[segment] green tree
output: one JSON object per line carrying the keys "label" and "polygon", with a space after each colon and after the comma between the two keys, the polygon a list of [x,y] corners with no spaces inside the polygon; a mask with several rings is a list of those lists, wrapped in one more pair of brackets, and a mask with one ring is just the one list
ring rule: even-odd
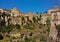
{"label": "green tree", "polygon": [[0,27],[0,32],[7,32],[8,33],[14,28],[13,25],[10,25],[6,26],[1,27],[3,26]]}
{"label": "green tree", "polygon": [[15,25],[16,29],[20,31],[21,29],[19,24],[17,24]]}
{"label": "green tree", "polygon": [[36,38],[34,38],[33,37],[32,42],[36,42]]}
{"label": "green tree", "polygon": [[40,20],[41,22],[41,17],[42,17],[40,13]]}
{"label": "green tree", "polygon": [[50,25],[50,19],[47,18],[46,23],[48,25]]}
{"label": "green tree", "polygon": [[50,24],[51,26],[50,19],[47,18],[46,22],[47,26],[47,30],[49,34],[50,28]]}
{"label": "green tree", "polygon": [[27,21],[29,21],[29,17],[27,16],[26,15]]}
{"label": "green tree", "polygon": [[5,14],[5,15],[7,18],[8,26],[10,24],[10,20],[12,19],[8,18],[12,15],[8,14]]}
{"label": "green tree", "polygon": [[22,26],[24,22],[25,24],[25,20],[23,16],[21,17],[22,21]]}
{"label": "green tree", "polygon": [[29,42],[30,40],[26,35],[25,38],[25,42]]}
{"label": "green tree", "polygon": [[50,27],[48,27],[46,31],[48,31],[49,34],[50,28]]}
{"label": "green tree", "polygon": [[35,29],[34,25],[31,23],[28,25],[24,25],[23,27],[30,30]]}
{"label": "green tree", "polygon": [[16,27],[12,24],[9,25],[5,26],[4,25],[4,30],[8,33],[14,28]]}
{"label": "green tree", "polygon": [[5,12],[3,12],[2,15],[3,19],[5,19]]}
{"label": "green tree", "polygon": [[2,25],[5,25],[5,12],[2,13],[3,20],[1,21]]}
{"label": "green tree", "polygon": [[0,27],[0,32],[3,32],[4,30],[4,29],[1,25]]}
{"label": "green tree", "polygon": [[9,25],[10,18],[9,20],[8,17],[10,17],[10,14],[6,14],[4,11],[2,14],[3,20],[2,21],[4,22],[0,22],[5,25],[6,24],[5,17],[7,17],[7,20],[9,21],[7,21]]}
{"label": "green tree", "polygon": [[36,23],[37,22],[36,17],[33,17],[33,22]]}

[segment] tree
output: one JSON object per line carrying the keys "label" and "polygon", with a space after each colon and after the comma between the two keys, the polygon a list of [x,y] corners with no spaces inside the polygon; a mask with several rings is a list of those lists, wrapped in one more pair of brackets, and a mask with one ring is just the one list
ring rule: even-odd
{"label": "tree", "polygon": [[8,17],[12,16],[8,13],[7,16]]}
{"label": "tree", "polygon": [[6,15],[7,19],[8,25],[10,20],[10,19],[7,18],[10,17],[10,14],[6,14],[4,11],[2,14],[3,20],[0,22],[5,25],[6,24],[5,17]]}
{"label": "tree", "polygon": [[42,17],[40,13],[40,20],[41,22],[41,17]]}
{"label": "tree", "polygon": [[26,15],[27,21],[29,21],[29,17],[27,16]]}
{"label": "tree", "polygon": [[10,25],[10,22],[11,18],[9,18],[7,22],[8,22],[8,25]]}
{"label": "tree", "polygon": [[2,33],[3,32],[11,33],[9,32],[14,28],[16,27],[12,24],[11,24],[9,25],[6,26],[6,25],[2,27],[1,31],[2,29]]}
{"label": "tree", "polygon": [[17,24],[15,25],[16,29],[18,29],[20,32],[20,28],[21,29],[19,24]]}
{"label": "tree", "polygon": [[3,19],[5,19],[5,12],[3,12],[2,15]]}
{"label": "tree", "polygon": [[30,40],[26,35],[25,38],[25,42],[29,42]]}
{"label": "tree", "polygon": [[39,18],[37,15],[37,20],[40,21],[41,21],[41,17],[42,17],[40,13]]}
{"label": "tree", "polygon": [[47,30],[49,34],[50,28],[51,27],[47,28],[46,32]]}
{"label": "tree", "polygon": [[10,24],[10,20],[12,19],[8,18],[12,15],[8,14],[5,14],[5,15],[7,18],[8,26]]}
{"label": "tree", "polygon": [[22,26],[26,29],[32,30],[36,28],[34,27],[33,23],[30,23],[27,25]]}
{"label": "tree", "polygon": [[9,33],[14,27],[14,25],[6,25],[8,26],[4,25],[6,26],[0,26],[0,32],[5,32]]}
{"label": "tree", "polygon": [[0,26],[0,32],[3,32],[4,30],[2,26]]}
{"label": "tree", "polygon": [[47,19],[46,22],[47,25],[50,25],[50,19]]}
{"label": "tree", "polygon": [[50,28],[50,24],[51,26],[50,21],[50,19],[47,18],[46,22],[47,26],[47,30],[49,34]]}
{"label": "tree", "polygon": [[33,37],[32,42],[36,42],[36,39],[34,38]]}
{"label": "tree", "polygon": [[25,20],[23,16],[22,17],[22,26],[23,24],[24,22],[25,24]]}
{"label": "tree", "polygon": [[16,27],[12,24],[8,25],[3,27],[5,32],[9,33],[13,28],[14,28]]}
{"label": "tree", "polygon": [[39,21],[41,21],[41,15],[39,18],[37,15],[37,21],[36,19],[37,23]]}
{"label": "tree", "polygon": [[2,25],[5,25],[5,12],[2,13],[3,20],[1,21]]}
{"label": "tree", "polygon": [[33,17],[33,22],[36,23],[37,21],[35,17]]}

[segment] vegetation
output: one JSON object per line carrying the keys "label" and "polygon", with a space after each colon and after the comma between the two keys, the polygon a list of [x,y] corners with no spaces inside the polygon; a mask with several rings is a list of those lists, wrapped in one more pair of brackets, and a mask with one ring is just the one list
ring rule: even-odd
{"label": "vegetation", "polygon": [[33,22],[36,23],[37,21],[35,17],[33,17]]}
{"label": "vegetation", "polygon": [[20,31],[21,29],[19,24],[14,25],[12,24],[8,25],[6,27],[6,25],[2,27],[1,25],[0,28],[0,32],[5,32],[9,33],[13,28],[15,28]]}
{"label": "vegetation", "polygon": [[0,27],[0,32],[5,32],[9,33],[14,27],[14,25],[12,23],[11,25]]}
{"label": "vegetation", "polygon": [[46,23],[48,25],[50,25],[50,19],[47,18]]}
{"label": "vegetation", "polygon": [[47,28],[46,32],[47,30],[49,34],[50,31],[50,28],[51,27]]}
{"label": "vegetation", "polygon": [[42,17],[40,13],[40,20],[41,22],[41,17]]}
{"label": "vegetation", "polygon": [[[27,17],[28,22],[27,22],[28,24],[23,25],[23,23],[25,23],[25,20],[24,17],[22,17],[22,26],[18,24],[16,24],[14,25],[14,24],[11,24],[9,22],[10,21],[10,18],[8,18],[9,17],[11,16],[9,14],[5,14],[4,12],[2,16],[4,18],[2,21],[0,21],[0,23],[5,24],[3,25],[2,26],[0,25],[0,32],[4,33],[3,32],[6,33],[7,32],[9,34],[11,32],[12,29],[17,29],[20,32],[20,29],[22,32],[21,27],[23,27],[24,29],[27,29],[33,31],[37,33],[38,31],[42,33],[40,35],[42,34],[43,36],[42,37],[40,37],[40,41],[46,41],[45,37],[44,36],[46,33],[47,30],[49,32],[50,31],[50,20],[49,19],[46,20],[46,23],[47,23],[47,27],[44,24],[41,23],[38,23],[38,21],[41,21],[41,14],[39,18],[38,17],[33,17],[33,24],[31,20],[29,20],[29,17]],[[31,41],[31,42],[36,42],[36,40],[37,38],[32,38],[33,35],[32,35],[33,33],[30,33],[30,35],[29,36],[30,38],[28,38],[27,36],[25,36],[25,39],[24,38],[25,42],[30,42]],[[9,25],[5,25],[7,23],[5,22],[5,16],[7,17],[7,20],[9,20],[7,21]],[[38,30],[37,27],[39,27]],[[34,31],[34,30],[37,30],[37,31]],[[58,25],[57,28],[58,28]],[[24,41],[21,41],[24,42]],[[41,28],[39,29],[39,28]],[[40,31],[40,30],[42,30]],[[20,42],[18,41],[18,42]],[[59,27],[60,28],[60,27]],[[47,28],[47,29],[46,29]],[[32,39],[31,38],[32,38]]]}
{"label": "vegetation", "polygon": [[16,29],[20,31],[21,29],[19,24],[17,24],[15,25]]}
{"label": "vegetation", "polygon": [[30,40],[26,35],[25,38],[25,42],[29,42]]}
{"label": "vegetation", "polygon": [[32,42],[36,42],[36,41],[35,37],[32,41]]}
{"label": "vegetation", "polygon": [[50,21],[50,19],[47,18],[46,22],[47,26],[47,30],[49,34],[50,28],[50,24],[51,26]]}
{"label": "vegetation", "polygon": [[58,25],[56,25],[56,29],[60,31],[60,24]]}
{"label": "vegetation", "polygon": [[23,26],[24,28],[32,30],[36,28],[34,26],[31,22],[29,25],[25,25]]}

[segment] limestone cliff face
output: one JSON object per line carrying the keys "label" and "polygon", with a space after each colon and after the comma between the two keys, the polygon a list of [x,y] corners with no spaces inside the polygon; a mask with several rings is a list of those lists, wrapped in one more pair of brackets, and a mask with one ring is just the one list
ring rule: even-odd
{"label": "limestone cliff face", "polygon": [[[41,16],[41,23],[46,24],[46,20],[48,17],[51,21],[51,26],[50,31],[49,38],[50,36],[53,37],[54,40],[57,36],[57,31],[55,27],[55,23],[56,25],[60,24],[60,9],[57,5],[52,9],[50,9],[46,12],[48,13],[42,13]],[[33,21],[33,17],[37,18],[38,17],[39,19],[40,15],[41,14],[35,14],[31,12],[30,12],[27,14],[23,13],[25,12],[21,12],[16,8],[14,8],[10,10],[2,9],[0,9],[0,12],[3,13],[3,12],[11,14],[11,18],[10,16],[11,20],[11,23],[16,24],[17,23],[21,25],[22,21],[25,22],[23,24],[27,22],[27,20],[26,16],[32,21]],[[22,20],[22,16],[24,19],[25,20]],[[6,17],[6,19],[7,19],[7,18]]]}

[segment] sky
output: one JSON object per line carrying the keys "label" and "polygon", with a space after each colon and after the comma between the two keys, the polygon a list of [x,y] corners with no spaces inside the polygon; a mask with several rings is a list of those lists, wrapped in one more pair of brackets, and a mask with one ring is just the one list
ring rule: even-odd
{"label": "sky", "polygon": [[30,11],[35,13],[37,12],[41,13],[39,12],[44,12],[51,8],[53,8],[55,4],[58,4],[60,8],[60,0],[0,0],[0,8],[4,8],[9,9],[16,8],[21,12],[28,13]]}

